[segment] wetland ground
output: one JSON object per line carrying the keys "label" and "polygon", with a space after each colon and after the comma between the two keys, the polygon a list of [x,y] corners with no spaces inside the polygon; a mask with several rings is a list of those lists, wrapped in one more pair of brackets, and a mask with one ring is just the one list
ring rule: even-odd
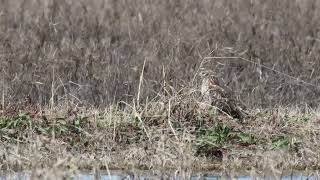
{"label": "wetland ground", "polygon": [[[290,0],[274,1],[216,0],[212,1],[202,0],[150,0],[102,0],[82,1],[70,0],[0,0],[0,170],[18,171],[44,169],[67,169],[72,171],[96,169],[102,170],[131,169],[189,172],[217,170],[235,170],[260,171],[280,174],[289,170],[319,170],[320,150],[319,108],[320,94],[319,83],[320,31],[319,10],[320,2],[316,0],[294,1]],[[220,113],[213,107],[203,105],[199,93],[200,80],[198,74],[201,69],[211,70],[234,94],[236,98],[248,107],[251,115],[242,122]]]}

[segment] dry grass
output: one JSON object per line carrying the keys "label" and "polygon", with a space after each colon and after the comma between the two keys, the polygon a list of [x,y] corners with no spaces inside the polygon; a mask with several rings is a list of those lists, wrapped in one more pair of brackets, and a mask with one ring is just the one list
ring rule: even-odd
{"label": "dry grass", "polygon": [[[191,170],[234,169],[244,168],[276,172],[286,169],[319,169],[319,118],[316,110],[319,100],[319,22],[319,2],[315,0],[305,1],[293,1],[289,0],[260,2],[225,0],[207,1],[175,0],[136,1],[116,0],[69,1],[61,0],[28,1],[10,0],[0,0],[0,92],[1,96],[0,117],[0,168],[10,170],[48,168],[91,169],[117,169],[122,168]],[[237,98],[253,109],[251,117],[240,123],[202,103],[199,93],[199,79],[197,75],[200,68],[211,69],[224,84],[234,92]]]}
{"label": "dry grass", "polygon": [[202,170],[224,170],[229,169],[240,170],[262,170],[266,172],[280,173],[285,170],[292,169],[318,169],[320,157],[318,140],[320,135],[318,127],[319,117],[313,112],[296,112],[286,109],[279,109],[268,111],[256,112],[242,123],[224,114],[220,113],[212,107],[202,105],[201,98],[194,88],[184,88],[183,90],[169,96],[164,95],[154,102],[149,102],[146,106],[132,107],[125,110],[113,107],[103,110],[77,108],[71,110],[66,107],[57,107],[57,110],[50,109],[34,114],[24,111],[16,115],[4,115],[0,118],[1,140],[0,163],[2,169],[20,169],[51,168],[90,169],[94,168],[99,169],[138,169],[177,170],[190,172]]}
{"label": "dry grass", "polygon": [[[74,0],[68,1],[63,0],[25,1],[15,0],[11,1],[1,1],[0,14],[0,75],[2,106],[19,102],[28,95],[34,104],[48,105],[50,103],[54,105],[70,101],[80,105],[103,107],[124,101],[130,103],[136,98],[139,90],[139,104],[145,104],[147,99],[154,98],[166,85],[179,89],[190,83],[193,77],[204,57],[242,57],[216,59],[205,63],[205,67],[217,73],[220,79],[231,89],[250,107],[261,108],[279,106],[303,107],[308,106],[316,109],[319,101],[319,42],[318,32],[319,22],[319,4],[317,0],[304,1],[258,2],[222,0],[211,2],[203,0],[198,1],[182,0],[177,1],[163,0],[152,1],[140,0],[132,2],[124,0],[116,1],[109,0],[79,1]],[[279,71],[296,78],[296,80],[274,71]],[[143,78],[140,79],[141,71],[145,61]],[[245,61],[241,58],[247,59],[256,64]]]}

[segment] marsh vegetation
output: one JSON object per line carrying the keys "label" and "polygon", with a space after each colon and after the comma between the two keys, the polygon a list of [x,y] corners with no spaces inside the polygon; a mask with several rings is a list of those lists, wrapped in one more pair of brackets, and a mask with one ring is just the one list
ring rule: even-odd
{"label": "marsh vegetation", "polygon": [[[320,91],[319,86],[320,28],[320,2],[316,0],[300,1],[263,1],[222,0],[208,1],[174,0],[137,1],[119,0],[94,0],[90,1],[64,0],[0,0],[0,92],[1,96],[0,115],[0,170],[19,170],[45,168],[51,169],[60,168],[77,169],[146,169],[190,171],[238,169],[280,173],[289,169],[319,169],[320,139],[318,108]],[[199,73],[202,69],[213,71],[221,82],[233,92],[236,98],[250,109],[250,117],[241,122],[202,103],[200,92],[200,80]]]}

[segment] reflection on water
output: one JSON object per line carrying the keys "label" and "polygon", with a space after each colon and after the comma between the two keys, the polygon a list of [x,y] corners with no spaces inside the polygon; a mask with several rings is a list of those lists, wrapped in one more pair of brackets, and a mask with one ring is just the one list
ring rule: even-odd
{"label": "reflection on water", "polygon": [[[206,173],[201,174],[199,173],[196,175],[192,175],[188,177],[184,177],[175,175],[168,175],[150,174],[150,173],[135,175],[131,173],[124,173],[119,171],[119,172],[104,173],[98,172],[100,173],[94,173],[84,172],[74,175],[65,175],[63,179],[84,180],[92,180],[96,179],[107,180],[120,180],[139,179],[143,180],[150,179],[178,179],[176,180],[189,179],[196,180],[200,179],[209,180],[232,179],[244,180],[259,179],[268,179],[297,180],[308,180],[319,179],[318,173],[314,173],[309,175],[304,175],[304,173],[296,173],[280,177],[270,176],[249,176],[245,175],[241,176],[237,176],[215,175],[219,173],[210,174]],[[0,174],[0,180],[20,180],[41,179],[46,179],[48,178],[35,177],[30,174],[32,173],[22,172],[17,172],[13,173],[4,173]]]}

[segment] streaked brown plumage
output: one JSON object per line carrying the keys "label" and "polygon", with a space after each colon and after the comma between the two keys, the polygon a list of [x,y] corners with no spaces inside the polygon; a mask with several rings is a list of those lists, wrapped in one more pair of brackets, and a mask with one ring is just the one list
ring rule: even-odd
{"label": "streaked brown plumage", "polygon": [[245,109],[244,105],[235,99],[232,92],[231,91],[227,91],[223,86],[221,86],[216,76],[215,76],[211,73],[205,72],[201,74],[202,78],[201,92],[203,97],[203,101],[207,104],[217,107],[218,110],[229,115],[234,118],[242,120],[248,116],[248,113],[243,109]]}

